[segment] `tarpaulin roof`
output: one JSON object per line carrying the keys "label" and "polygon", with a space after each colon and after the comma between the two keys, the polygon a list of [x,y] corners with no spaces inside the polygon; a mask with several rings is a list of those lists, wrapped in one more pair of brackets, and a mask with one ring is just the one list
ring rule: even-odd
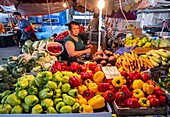
{"label": "tarpaulin roof", "polygon": [[17,10],[18,11],[23,15],[40,15],[49,14],[49,10],[50,12],[51,13],[55,13],[60,12],[71,7],[76,4],[80,2],[80,0],[65,0],[67,4],[67,6],[65,9],[63,6],[64,0],[0,0],[0,4],[5,6],[6,4],[6,6],[15,5],[15,6]]}

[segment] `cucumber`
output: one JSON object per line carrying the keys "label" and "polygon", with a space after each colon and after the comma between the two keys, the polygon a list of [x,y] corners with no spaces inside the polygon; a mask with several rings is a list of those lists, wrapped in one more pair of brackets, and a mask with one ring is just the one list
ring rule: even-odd
{"label": "cucumber", "polygon": [[154,61],[159,64],[160,62],[161,64],[161,60],[153,56],[152,57],[150,56],[148,57]]}
{"label": "cucumber", "polygon": [[152,52],[155,50],[151,50],[145,54],[148,56],[152,55]]}
{"label": "cucumber", "polygon": [[160,65],[154,61],[155,60],[150,59],[150,60],[155,67],[158,67]]}
{"label": "cucumber", "polygon": [[170,60],[169,59],[168,64],[170,64]]}
{"label": "cucumber", "polygon": [[155,51],[156,53],[163,57],[168,58],[169,58],[169,54],[164,51]]}

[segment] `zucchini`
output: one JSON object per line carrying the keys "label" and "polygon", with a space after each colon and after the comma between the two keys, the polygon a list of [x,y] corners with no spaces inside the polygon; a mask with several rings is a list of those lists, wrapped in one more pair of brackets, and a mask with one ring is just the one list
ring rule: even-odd
{"label": "zucchini", "polygon": [[148,57],[157,63],[159,63],[157,64],[161,63],[161,60],[153,56],[152,57]]}
{"label": "zucchini", "polygon": [[160,59],[161,57],[156,51],[152,51],[152,55],[157,58]]}
{"label": "zucchini", "polygon": [[154,61],[155,60],[150,59],[150,60],[155,67],[158,67],[160,65]]}
{"label": "zucchini", "polygon": [[152,52],[155,50],[151,50],[145,54],[148,56],[152,55]]}
{"label": "zucchini", "polygon": [[168,58],[162,57],[161,58],[162,60],[166,62],[168,61]]}
{"label": "zucchini", "polygon": [[169,64],[167,62],[163,61],[162,62],[162,66],[169,66]]}
{"label": "zucchini", "polygon": [[167,52],[163,51],[156,51],[156,53],[163,57],[168,58],[169,58],[169,54]]}
{"label": "zucchini", "polygon": [[170,64],[170,60],[169,59],[168,64]]}

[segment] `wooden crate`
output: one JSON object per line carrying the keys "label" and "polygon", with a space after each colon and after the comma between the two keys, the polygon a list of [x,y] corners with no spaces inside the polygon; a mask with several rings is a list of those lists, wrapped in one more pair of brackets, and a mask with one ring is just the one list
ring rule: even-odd
{"label": "wooden crate", "polygon": [[167,115],[167,107],[154,107],[156,108],[152,107],[145,107],[135,108],[121,107],[117,105],[115,101],[114,100],[113,104],[115,111],[117,115],[123,115],[121,116],[126,115]]}

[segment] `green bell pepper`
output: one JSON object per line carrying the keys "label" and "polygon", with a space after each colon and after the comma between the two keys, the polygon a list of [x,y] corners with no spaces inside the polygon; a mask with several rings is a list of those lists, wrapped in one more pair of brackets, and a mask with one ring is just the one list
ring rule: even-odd
{"label": "green bell pepper", "polygon": [[1,109],[0,113],[3,114],[9,114],[12,108],[13,107],[9,104],[3,104],[5,105],[1,105]]}
{"label": "green bell pepper", "polygon": [[21,103],[22,108],[23,106],[24,112],[29,112],[30,111],[30,107],[25,103]]}
{"label": "green bell pepper", "polygon": [[54,107],[48,107],[47,111],[45,112],[48,114],[57,113],[57,112]]}
{"label": "green bell pepper", "polygon": [[59,86],[56,88],[60,89],[63,84],[61,83],[63,82],[59,82],[57,85]]}
{"label": "green bell pepper", "polygon": [[58,103],[63,101],[62,98],[55,98],[54,100],[54,104],[57,105]]}
{"label": "green bell pepper", "polygon": [[21,114],[23,110],[23,109],[21,105],[16,105],[18,106],[14,106],[11,110],[11,114]]}
{"label": "green bell pepper", "polygon": [[64,102],[58,102],[56,106],[57,113],[58,112],[60,112],[61,107],[66,105],[65,104]]}
{"label": "green bell pepper", "polygon": [[30,113],[35,114],[39,114],[43,112],[43,109],[41,105],[39,104],[35,105],[32,109],[32,112]]}
{"label": "green bell pepper", "polygon": [[60,82],[64,83],[68,83],[69,82],[69,78],[71,78],[67,76],[63,76],[62,79],[62,81]]}
{"label": "green bell pepper", "polygon": [[48,88],[46,88],[42,89],[39,93],[39,97],[40,99],[49,98],[53,96],[53,91],[52,90]]}
{"label": "green bell pepper", "polygon": [[10,94],[7,98],[6,100],[8,104],[12,105],[13,106],[20,105],[21,103],[20,99],[15,95],[14,94]]}
{"label": "green bell pepper", "polygon": [[68,83],[64,83],[66,84],[63,84],[61,88],[63,93],[64,91],[65,93],[69,91],[71,88],[70,84]]}
{"label": "green bell pepper", "polygon": [[48,81],[46,85],[46,87],[54,90],[57,89],[57,84],[53,81]]}
{"label": "green bell pepper", "polygon": [[37,95],[38,93],[38,88],[34,86],[30,86],[28,90],[28,93],[31,95]]}
{"label": "green bell pepper", "polygon": [[78,90],[76,89],[71,89],[68,93],[69,95],[73,97],[77,97],[78,93]]}
{"label": "green bell pepper", "polygon": [[50,81],[52,78],[52,73],[49,71],[43,71],[41,74],[43,78],[44,81]]}
{"label": "green bell pepper", "polygon": [[32,106],[36,105],[39,101],[39,99],[34,95],[29,95],[25,97],[25,102],[28,106]]}
{"label": "green bell pepper", "polygon": [[23,99],[28,95],[28,92],[26,90],[22,90],[18,92],[18,98]]}
{"label": "green bell pepper", "polygon": [[72,112],[79,112],[79,109],[80,105],[77,101],[72,107]]}
{"label": "green bell pepper", "polygon": [[62,96],[63,100],[66,104],[70,106],[74,105],[75,101],[76,102],[75,98],[72,97],[67,95],[68,94],[63,94]]}
{"label": "green bell pepper", "polygon": [[6,96],[2,98],[1,103],[4,104],[6,103],[8,95],[6,95]]}
{"label": "green bell pepper", "polygon": [[43,106],[47,108],[49,107],[53,107],[54,103],[51,99],[46,99],[48,98],[44,99],[41,101],[41,106]]}
{"label": "green bell pepper", "polygon": [[22,90],[23,89],[24,89],[28,87],[29,83],[27,78],[23,76],[24,77],[22,77],[18,79],[18,83]]}
{"label": "green bell pepper", "polygon": [[53,73],[52,80],[52,81],[57,82],[61,82],[62,80],[61,76],[57,73],[55,73],[54,75]]}
{"label": "green bell pepper", "polygon": [[57,71],[56,74],[57,74],[61,77],[63,77],[63,74],[59,71]]}
{"label": "green bell pepper", "polygon": [[35,78],[35,83],[37,87],[42,87],[43,85],[43,78],[41,74],[37,74],[37,76]]}
{"label": "green bell pepper", "polygon": [[72,109],[71,106],[62,106],[60,110],[60,113],[72,113]]}
{"label": "green bell pepper", "polygon": [[55,95],[52,97],[57,98],[58,98],[62,96],[62,92],[61,89],[56,89],[55,91]]}

